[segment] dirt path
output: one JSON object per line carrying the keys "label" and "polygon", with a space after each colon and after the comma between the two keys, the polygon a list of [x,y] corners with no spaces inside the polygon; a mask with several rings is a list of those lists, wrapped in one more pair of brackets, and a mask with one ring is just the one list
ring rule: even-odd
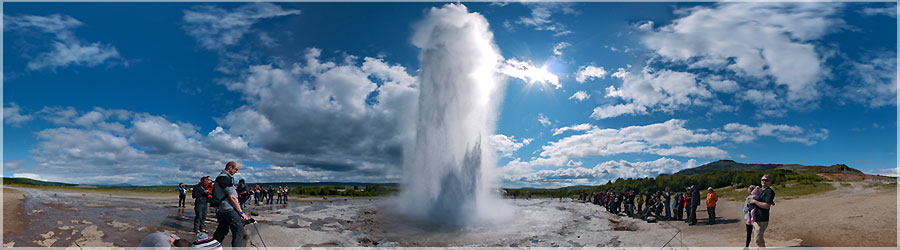
{"label": "dirt path", "polygon": [[[837,189],[823,194],[788,200],[779,200],[776,193],[776,205],[771,211],[771,220],[766,236],[767,246],[810,246],[833,247],[897,247],[897,190],[879,190],[864,187],[865,182],[857,182],[848,187],[837,185]],[[728,201],[720,201],[717,205],[717,220],[720,224],[709,226],[704,224],[709,219],[704,204],[698,210],[698,225],[688,226],[682,222],[666,222],[681,229],[685,246],[734,247],[743,247],[746,233],[741,210],[744,202]],[[757,245],[752,240],[750,246]]]}
{"label": "dirt path", "polygon": [[[23,230],[23,221],[16,218],[21,218],[21,210],[20,206],[24,199],[24,192],[18,190],[3,188],[3,235],[7,235],[17,233],[21,233]],[[4,238],[3,243],[3,247],[11,247],[15,244],[11,241],[7,242]]]}

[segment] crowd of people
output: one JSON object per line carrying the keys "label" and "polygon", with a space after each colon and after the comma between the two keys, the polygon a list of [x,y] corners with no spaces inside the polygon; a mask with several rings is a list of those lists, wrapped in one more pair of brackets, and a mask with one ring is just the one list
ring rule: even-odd
{"label": "crowd of people", "polygon": [[[646,191],[642,193],[631,190],[604,190],[597,192],[579,194],[579,200],[601,206],[607,211],[613,214],[638,218],[649,222],[662,221],[682,221],[692,226],[697,224],[697,209],[701,204],[705,203],[707,210],[707,225],[716,225],[716,204],[718,200],[718,196],[712,187],[707,188],[707,194],[704,203],[696,184],[685,188],[684,192],[673,192],[667,187],[663,190],[654,192]],[[768,225],[770,207],[774,205],[774,192],[769,186],[771,182],[771,177],[767,174],[761,177],[761,186],[750,185],[743,209],[747,234],[745,247],[749,247],[753,230],[756,231],[755,237],[757,245],[765,249],[764,233]]]}
{"label": "crowd of people", "polygon": [[[162,232],[153,233],[148,236],[140,243],[138,247],[189,247],[205,249],[216,249],[221,248],[221,243],[230,232],[232,236],[231,247],[243,247],[246,234],[243,226],[256,222],[245,213],[245,209],[248,203],[258,206],[277,204],[287,204],[290,190],[287,186],[261,186],[257,184],[251,188],[242,178],[235,185],[234,176],[242,167],[239,163],[232,161],[227,163],[223,171],[214,179],[209,176],[201,177],[199,182],[192,188],[191,195],[194,200],[194,207],[195,217],[193,223],[193,232],[196,238],[193,242],[180,238],[174,234]],[[206,218],[210,212],[210,208],[214,210],[218,225],[210,238],[206,226]],[[179,182],[178,190],[179,194],[178,207],[185,207],[185,202],[188,186]]]}

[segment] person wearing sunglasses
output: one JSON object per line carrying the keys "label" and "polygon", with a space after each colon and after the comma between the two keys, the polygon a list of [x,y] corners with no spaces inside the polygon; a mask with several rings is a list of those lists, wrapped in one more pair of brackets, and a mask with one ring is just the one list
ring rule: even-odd
{"label": "person wearing sunglasses", "polygon": [[766,245],[765,246],[764,234],[769,222],[769,209],[775,204],[774,202],[775,192],[770,187],[772,180],[768,174],[766,174],[761,177],[761,186],[762,190],[759,194],[758,199],[750,199],[750,203],[757,207],[755,215],[754,228],[756,231],[756,242],[760,249],[765,249]]}

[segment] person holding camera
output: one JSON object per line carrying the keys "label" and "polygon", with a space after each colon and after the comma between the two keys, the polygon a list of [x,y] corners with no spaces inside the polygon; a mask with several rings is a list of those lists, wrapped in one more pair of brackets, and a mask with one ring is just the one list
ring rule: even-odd
{"label": "person holding camera", "polygon": [[195,215],[193,233],[206,232],[205,222],[209,209],[208,198],[211,192],[207,187],[209,185],[210,181],[209,177],[201,177],[200,181],[193,189],[192,193],[192,197],[195,199],[194,208]]}
{"label": "person holding camera", "polygon": [[238,194],[233,183],[233,175],[237,173],[241,167],[237,162],[231,161],[226,164],[225,169],[219,174],[215,180],[216,184],[214,188],[214,200],[218,202],[216,216],[219,223],[213,237],[217,241],[222,242],[230,229],[232,235],[232,247],[243,247],[245,231],[243,222],[250,218],[243,212],[238,199]]}

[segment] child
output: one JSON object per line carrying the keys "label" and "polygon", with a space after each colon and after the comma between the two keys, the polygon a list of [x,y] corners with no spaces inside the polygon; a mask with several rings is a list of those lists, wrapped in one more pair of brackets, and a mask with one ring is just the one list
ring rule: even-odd
{"label": "child", "polygon": [[745,248],[749,247],[751,236],[753,229],[752,225],[755,218],[756,206],[749,203],[749,199],[758,199],[760,191],[760,186],[750,185],[748,188],[749,195],[745,198],[745,203],[743,209],[745,219],[746,223],[746,235]]}

